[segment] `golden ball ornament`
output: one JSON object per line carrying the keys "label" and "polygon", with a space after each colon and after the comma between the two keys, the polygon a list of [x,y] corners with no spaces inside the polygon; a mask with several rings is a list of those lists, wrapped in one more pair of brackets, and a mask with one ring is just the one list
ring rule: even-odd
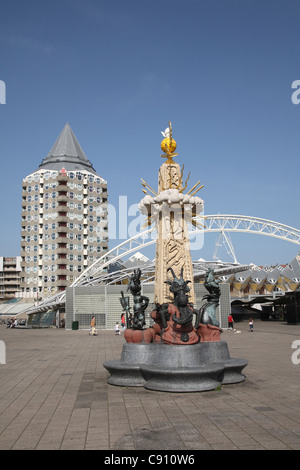
{"label": "golden ball ornament", "polygon": [[174,153],[176,149],[177,145],[175,140],[173,138],[172,140],[169,138],[165,138],[161,143],[161,148],[163,152],[168,153]]}

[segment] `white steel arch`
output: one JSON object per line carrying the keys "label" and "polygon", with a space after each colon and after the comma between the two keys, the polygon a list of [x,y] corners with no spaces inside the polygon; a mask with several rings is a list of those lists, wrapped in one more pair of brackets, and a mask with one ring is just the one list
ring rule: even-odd
{"label": "white steel arch", "polygon": [[203,232],[219,232],[223,231],[238,232],[259,234],[273,237],[300,245],[300,230],[277,222],[255,217],[242,215],[224,215],[219,214],[215,215],[208,215],[204,217],[206,226]]}
{"label": "white steel arch", "polygon": [[[102,272],[104,268],[115,262],[125,256],[152,244],[154,244],[156,240],[155,238],[149,241],[149,238],[154,229],[152,228],[139,233],[127,240],[121,243],[99,258],[86,269],[76,279],[69,287],[73,287],[77,285],[83,285],[85,281],[90,279],[92,275],[95,281],[94,274],[98,272]],[[65,303],[65,291],[63,291],[50,297],[39,303],[39,304],[29,308],[25,313],[32,313],[36,311],[46,311],[52,308],[57,308]]]}
{"label": "white steel arch", "polygon": [[219,232],[219,237],[215,248],[214,259],[217,258],[218,247],[221,246],[221,239],[224,241],[227,251],[233,258],[234,262],[237,262],[233,246],[228,232],[237,232],[259,234],[276,238],[296,244],[300,245],[300,231],[294,228],[277,222],[255,217],[242,215],[223,215],[222,214],[205,216],[205,221],[206,227],[204,232]]}
{"label": "white steel arch", "polygon": [[[200,229],[194,228],[189,231],[190,235],[198,233],[221,232],[235,232],[250,233],[274,237],[289,242],[300,245],[300,230],[294,228],[277,222],[255,217],[242,215],[227,215],[218,214],[214,215],[207,215],[203,218],[198,219],[205,223],[205,227]],[[124,257],[147,246],[154,244],[157,238],[153,236],[154,228],[149,229],[139,233],[118,245],[99,258],[80,275],[69,287],[73,287],[86,284],[93,276],[93,284],[97,279],[94,274],[99,273],[99,279],[104,268]],[[42,302],[37,306],[30,308],[27,312],[46,310],[64,304],[65,298],[65,292],[62,292]]]}
{"label": "white steel arch", "polygon": [[152,228],[145,231],[139,233],[127,240],[123,242],[115,247],[98,259],[85,270],[83,272],[70,286],[71,287],[75,286],[79,284],[81,285],[83,280],[99,272],[100,267],[102,271],[106,267],[122,258],[123,257],[152,244],[156,243],[156,238],[150,237],[155,228]]}
{"label": "white steel arch", "polygon": [[[216,215],[207,215],[200,221],[205,223],[205,228],[194,228],[189,231],[190,234],[213,232],[238,232],[258,234],[273,237],[300,245],[300,230],[294,228],[277,222],[251,216],[237,215],[224,215],[218,214]],[[71,286],[82,285],[83,281],[98,272],[100,267],[102,269],[115,262],[123,257],[147,246],[154,244],[156,241],[155,235],[153,237],[154,227],[138,234],[131,238],[123,242],[114,248],[97,260],[76,279]]]}

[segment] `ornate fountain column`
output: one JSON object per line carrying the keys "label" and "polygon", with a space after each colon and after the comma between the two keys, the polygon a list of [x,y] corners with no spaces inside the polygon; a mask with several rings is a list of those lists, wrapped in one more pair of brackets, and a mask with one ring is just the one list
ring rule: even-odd
{"label": "ornate fountain column", "polygon": [[[166,281],[174,279],[171,273],[168,269],[172,268],[176,276],[180,278],[181,269],[183,268],[183,278],[190,281],[189,286],[190,290],[189,295],[189,302],[195,304],[192,262],[190,252],[190,245],[187,224],[185,218],[186,214],[184,205],[179,203],[173,203],[170,201],[160,206],[159,217],[157,224],[156,259],[155,266],[155,283],[154,302],[160,304],[172,302],[173,298],[168,285]],[[165,188],[178,191],[182,190],[181,175],[180,165],[174,162],[170,163],[165,162],[160,168],[159,173],[158,195],[167,190]],[[170,190],[170,196],[173,196]]]}
{"label": "ornate fountain column", "polygon": [[142,183],[145,188],[151,191],[154,197],[143,190],[148,195],[140,202],[140,210],[148,215],[148,226],[155,220],[157,233],[156,248],[155,277],[155,285],[154,302],[158,304],[170,303],[174,299],[166,282],[173,279],[172,272],[168,271],[170,267],[178,279],[183,272],[183,278],[190,281],[189,303],[195,303],[193,276],[193,271],[187,222],[192,222],[193,215],[203,210],[203,200],[193,196],[202,186],[198,188],[199,182],[186,194],[182,194],[186,188],[189,177],[183,187],[183,174],[184,166],[182,167],[172,159],[178,154],[174,153],[177,145],[172,136],[172,128],[170,122],[169,127],[163,134],[164,138],[161,145],[166,161],[160,166],[158,178],[158,189],[157,193],[142,179]]}

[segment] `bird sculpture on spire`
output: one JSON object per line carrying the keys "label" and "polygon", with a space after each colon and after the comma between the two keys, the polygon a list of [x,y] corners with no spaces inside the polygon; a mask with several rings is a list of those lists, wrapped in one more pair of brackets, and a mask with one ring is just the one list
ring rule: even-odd
{"label": "bird sculpture on spire", "polygon": [[164,132],[162,130],[161,133],[162,134],[164,138],[170,138],[171,132],[169,127],[167,128],[166,128]]}

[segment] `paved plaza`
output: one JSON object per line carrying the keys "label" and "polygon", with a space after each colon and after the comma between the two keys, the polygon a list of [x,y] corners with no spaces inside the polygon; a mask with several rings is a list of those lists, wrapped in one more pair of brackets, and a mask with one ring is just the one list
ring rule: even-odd
{"label": "paved plaza", "polygon": [[220,390],[192,393],[171,393],[151,391],[143,388],[116,387],[107,384],[108,371],[102,366],[105,361],[120,358],[124,338],[111,331],[98,330],[98,336],[89,336],[88,331],[56,329],[6,329],[5,325],[0,325],[0,338],[6,345],[6,364],[0,364],[0,449],[81,450],[177,450],[189,452],[199,450],[231,450],[238,449],[285,450],[300,449],[300,363],[300,350],[291,348],[298,339],[300,349],[300,325],[289,325],[279,322],[263,322],[256,320],[253,333],[248,332],[248,322],[235,323],[238,332],[224,331],[221,338],[228,343],[231,357],[248,359],[249,363],[244,370],[246,377],[245,382],[233,385],[223,385]]}

